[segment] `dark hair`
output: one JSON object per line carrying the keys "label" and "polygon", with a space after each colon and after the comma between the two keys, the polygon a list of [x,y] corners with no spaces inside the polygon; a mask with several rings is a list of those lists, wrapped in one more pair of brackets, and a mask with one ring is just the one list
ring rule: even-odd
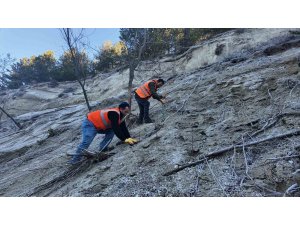
{"label": "dark hair", "polygon": [[159,82],[163,84],[165,84],[165,81],[164,80],[160,78],[161,79],[156,80]]}
{"label": "dark hair", "polygon": [[119,106],[119,108],[125,109],[126,107],[130,107],[129,103],[125,102],[122,102]]}

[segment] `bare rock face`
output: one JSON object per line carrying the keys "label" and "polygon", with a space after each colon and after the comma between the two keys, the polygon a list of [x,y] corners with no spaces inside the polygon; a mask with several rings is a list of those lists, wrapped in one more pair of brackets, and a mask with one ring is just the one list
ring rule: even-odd
{"label": "bare rock face", "polygon": [[[200,44],[190,52],[188,57],[181,57],[177,60],[164,59],[158,64],[143,62],[141,71],[135,74],[134,87],[154,77],[157,71],[167,82],[158,92],[167,93],[167,103],[163,108],[159,102],[151,99],[150,116],[157,122],[150,124],[137,125],[136,121],[139,110],[134,99],[132,115],[127,121],[131,135],[141,141],[132,147],[119,143],[116,136],[102,159],[94,160],[87,160],[77,168],[65,165],[70,158],[65,154],[74,151],[81,140],[81,124],[87,112],[79,85],[75,82],[65,82],[58,85],[41,84],[26,87],[21,90],[9,90],[0,95],[1,100],[5,100],[8,111],[25,127],[20,132],[7,117],[2,114],[0,126],[0,196],[281,196],[298,178],[293,172],[299,169],[300,162],[299,153],[300,140],[298,135],[273,139],[269,141],[259,142],[300,128],[300,97],[299,36],[291,33],[289,29],[246,29],[242,32],[230,31]],[[128,69],[113,74],[97,76],[87,81],[87,90],[93,109],[112,107],[127,99]],[[207,154],[232,146],[237,146],[227,152],[208,159],[167,176],[163,176],[166,172],[181,168],[183,165],[197,161]],[[90,150],[96,150],[102,137],[99,133],[90,146]],[[299,190],[292,194],[299,197]],[[258,142],[253,145],[246,145],[252,142]]]}

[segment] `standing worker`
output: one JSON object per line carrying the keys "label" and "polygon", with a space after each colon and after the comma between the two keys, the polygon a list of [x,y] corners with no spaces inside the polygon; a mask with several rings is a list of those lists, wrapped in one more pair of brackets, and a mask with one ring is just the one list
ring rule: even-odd
{"label": "standing worker", "polygon": [[82,134],[83,138],[81,143],[78,147],[75,154],[69,163],[73,165],[80,163],[83,159],[83,155],[91,156],[95,156],[97,153],[93,152],[87,150],[97,133],[106,134],[100,145],[98,153],[102,151],[106,149],[112,140],[115,134],[122,141],[128,144],[132,145],[138,142],[136,139],[131,138],[126,125],[125,120],[123,122],[122,120],[130,111],[128,102],[122,102],[118,107],[101,110],[96,111],[88,113],[82,124]]}
{"label": "standing worker", "polygon": [[155,79],[149,81],[145,83],[141,86],[135,91],[135,98],[138,104],[140,111],[138,122],[138,124],[142,124],[144,119],[145,124],[146,123],[153,123],[154,121],[150,119],[149,114],[149,110],[150,102],[147,100],[152,97],[157,100],[161,102],[163,105],[165,102],[165,97],[157,94],[157,90],[164,85],[165,81],[162,79]]}

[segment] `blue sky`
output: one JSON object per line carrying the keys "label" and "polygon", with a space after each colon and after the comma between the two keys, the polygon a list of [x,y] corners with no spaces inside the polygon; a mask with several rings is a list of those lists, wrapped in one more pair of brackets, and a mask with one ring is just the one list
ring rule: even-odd
{"label": "blue sky", "polygon": [[[64,42],[58,29],[50,28],[17,28],[13,29],[9,28],[0,28],[0,55],[10,53],[13,58],[19,59],[25,57],[29,57],[33,55],[38,55],[48,50],[53,50],[57,59],[62,53],[66,46]],[[93,47],[86,50],[91,58],[96,53],[92,48],[100,47],[105,40],[110,40],[114,43],[119,40],[119,28],[100,28],[94,29],[90,28],[86,28],[85,33],[88,37],[91,47]]]}

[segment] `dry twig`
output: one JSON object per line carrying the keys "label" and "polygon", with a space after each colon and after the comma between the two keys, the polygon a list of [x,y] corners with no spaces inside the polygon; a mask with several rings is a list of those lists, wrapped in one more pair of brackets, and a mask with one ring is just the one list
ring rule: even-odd
{"label": "dry twig", "polygon": [[251,176],[248,174],[249,170],[247,159],[246,153],[245,150],[244,138],[242,136],[243,146],[242,148],[243,152],[244,158],[246,170],[245,172],[247,177],[251,180],[253,180]]}
{"label": "dry twig", "polygon": [[281,157],[273,158],[268,158],[264,161],[271,160],[276,160],[287,159],[300,157],[299,153],[298,155],[294,155]]}
{"label": "dry twig", "polygon": [[220,183],[215,174],[210,166],[208,161],[206,157],[205,159],[206,163],[213,177],[216,182],[220,187],[224,194],[228,197],[228,195],[225,191],[224,188]]}

